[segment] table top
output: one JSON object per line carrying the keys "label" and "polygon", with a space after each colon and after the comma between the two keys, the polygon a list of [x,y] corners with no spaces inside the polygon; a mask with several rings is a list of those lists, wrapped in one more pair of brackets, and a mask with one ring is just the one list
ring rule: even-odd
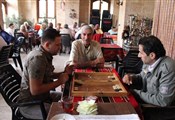
{"label": "table top", "polygon": [[119,79],[116,75],[115,73],[109,72],[74,72],[72,84],[72,92],[71,90],[72,96],[107,96],[119,96],[119,97],[123,96],[127,96],[128,93],[127,92],[125,88]]}
{"label": "table top", "polygon": [[[129,102],[123,102],[119,103],[97,103],[98,109],[98,115],[116,115],[131,114],[136,114],[136,112],[133,107]],[[57,114],[65,113],[62,107],[62,104],[58,102],[53,102],[51,106],[50,110],[48,114],[47,120],[49,120],[54,116]],[[77,103],[74,103],[74,109],[72,113],[70,114],[74,115],[78,115],[79,114],[76,110],[76,109],[78,105]]]}
{"label": "table top", "polygon": [[101,47],[106,48],[116,48],[121,49],[123,48],[116,44],[100,44]]}
{"label": "table top", "polygon": [[[134,107],[136,111],[139,115],[140,116],[142,116],[141,109],[138,103],[135,99],[133,95],[127,90],[129,89],[125,89],[129,92],[127,96],[121,96],[123,97],[119,96],[121,97],[117,96],[113,96],[109,97],[109,96],[102,97],[98,97],[98,99],[97,103],[119,103],[124,102],[129,103]],[[100,68],[96,69],[98,68],[94,69],[88,68],[86,69],[76,69],[75,72],[111,72],[117,74],[115,75],[119,77],[120,80],[120,78],[118,74],[115,69],[109,68]],[[63,96],[67,96],[72,94],[71,93],[72,81],[73,77],[65,83],[65,86],[63,92]],[[76,102],[84,100],[84,96],[74,96],[74,102]]]}

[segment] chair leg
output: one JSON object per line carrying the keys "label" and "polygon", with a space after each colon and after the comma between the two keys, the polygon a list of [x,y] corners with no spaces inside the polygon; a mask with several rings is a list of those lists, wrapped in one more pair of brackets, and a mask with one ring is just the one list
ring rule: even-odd
{"label": "chair leg", "polygon": [[13,57],[13,61],[14,61],[16,67],[18,67],[17,63],[16,58]]}
{"label": "chair leg", "polygon": [[23,67],[21,59],[21,58],[20,54],[17,58],[19,64],[22,71],[23,71]]}

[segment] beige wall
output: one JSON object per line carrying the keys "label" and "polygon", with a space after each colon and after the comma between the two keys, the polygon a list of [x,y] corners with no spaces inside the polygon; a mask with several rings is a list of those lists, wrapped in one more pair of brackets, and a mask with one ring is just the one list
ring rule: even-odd
{"label": "beige wall", "polygon": [[19,14],[18,9],[18,0],[6,0],[7,2],[7,13],[9,17],[13,15],[15,15],[17,18]]}
{"label": "beige wall", "polygon": [[117,4],[116,0],[111,0],[111,3],[110,14],[114,15],[112,16],[112,20],[113,18],[112,23],[113,25],[111,26],[118,26],[118,22],[119,12],[119,6]]}
{"label": "beige wall", "polygon": [[126,0],[123,0],[123,5],[121,6],[120,4],[119,8],[119,12],[118,23],[118,33],[117,44],[122,47],[123,42],[122,38],[122,34],[124,26],[125,20],[124,21],[125,17],[126,8],[125,10],[126,6]]}
{"label": "beige wall", "polygon": [[[129,15],[134,14],[132,15],[137,15],[141,17],[144,17],[153,18],[154,10],[154,6],[155,0],[125,0],[127,1],[126,4],[126,12],[125,19],[128,20],[129,20]],[[126,20],[125,23],[127,22]]]}
{"label": "beige wall", "polygon": [[3,20],[2,17],[3,19],[2,13],[2,9],[1,0],[0,1],[0,24],[3,28],[2,23],[3,25]]}
{"label": "beige wall", "polygon": [[18,0],[18,4],[19,8],[18,6],[19,12],[19,16],[21,16],[21,17],[31,21],[34,23],[37,21],[37,10],[36,1],[34,0]]}
{"label": "beige wall", "polygon": [[124,26],[125,25],[129,25],[129,15],[134,14],[132,15],[137,15],[142,18],[143,17],[153,18],[154,10],[154,6],[155,0],[123,0],[123,4],[121,7],[120,5],[119,12],[120,10],[119,15],[119,24],[118,31],[119,29],[118,36],[118,43],[121,47],[123,43],[122,38],[122,33]]}
{"label": "beige wall", "polygon": [[90,21],[90,0],[80,0],[80,4],[79,15],[79,23],[89,23]]}
{"label": "beige wall", "polygon": [[[63,10],[61,7],[61,0],[56,0],[56,23],[62,23],[63,26],[65,23],[69,25],[69,26],[73,25],[74,22],[78,22],[79,18],[79,4],[80,4],[79,0],[65,0],[65,5]],[[70,17],[70,13],[74,13],[75,10],[76,16],[76,18],[72,18]],[[74,11],[72,11],[73,9]]]}

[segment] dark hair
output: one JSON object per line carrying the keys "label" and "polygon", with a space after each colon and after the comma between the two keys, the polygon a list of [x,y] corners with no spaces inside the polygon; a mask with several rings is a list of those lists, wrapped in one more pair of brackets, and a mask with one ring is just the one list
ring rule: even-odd
{"label": "dark hair", "polygon": [[10,27],[14,25],[13,23],[10,23],[9,26]]}
{"label": "dark hair", "polygon": [[156,59],[160,58],[161,57],[165,56],[166,52],[163,45],[160,40],[156,37],[152,35],[148,37],[144,37],[139,40],[139,45],[143,45],[143,51],[148,55],[152,52],[154,52],[156,55]]}
{"label": "dark hair", "polygon": [[49,41],[53,42],[54,41],[56,37],[60,37],[60,32],[55,29],[48,29],[46,30],[45,30],[41,39],[42,43],[47,42],[45,41]]}

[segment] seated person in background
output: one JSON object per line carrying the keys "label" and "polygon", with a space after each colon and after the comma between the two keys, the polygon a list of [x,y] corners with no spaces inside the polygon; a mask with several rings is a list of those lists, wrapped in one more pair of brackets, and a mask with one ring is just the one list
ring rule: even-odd
{"label": "seated person in background", "polygon": [[34,28],[34,29],[37,33],[39,31],[41,26],[40,23],[35,23]]}
{"label": "seated person in background", "polygon": [[81,38],[81,34],[82,30],[80,29],[84,26],[88,24],[85,23],[81,23],[81,25],[77,32],[76,33],[74,38],[76,39],[80,39]]}
{"label": "seated person in background", "polygon": [[41,27],[38,32],[39,37],[43,37],[42,36],[47,27],[46,23],[42,23]]}
{"label": "seated person in background", "polygon": [[[60,92],[53,91],[55,88],[65,83],[68,79],[68,74],[66,73],[55,73],[54,71],[54,67],[52,64],[52,60],[54,55],[56,55],[59,51],[61,47],[61,40],[59,32],[54,29],[47,29],[44,33],[41,40],[41,44],[39,48],[34,50],[29,53],[26,60],[24,65],[24,69],[22,78],[21,89],[19,98],[19,102],[22,101],[28,101],[39,100],[43,101],[46,109],[48,112],[51,103],[54,102],[58,102],[61,98],[62,93]],[[35,105],[27,107],[21,107],[20,110],[22,114],[28,118],[39,119],[42,117],[39,111],[39,106]],[[57,79],[54,82],[53,79]]]}
{"label": "seated person in background", "polygon": [[0,50],[1,50],[3,46],[7,46],[7,44],[4,39],[0,36]]}
{"label": "seated person in background", "polygon": [[89,25],[93,30],[93,36],[95,33],[94,27],[96,27],[92,24],[89,24]]}
{"label": "seated person in background", "polygon": [[62,27],[61,28],[61,23],[57,23],[56,29],[57,31],[61,31]]}
{"label": "seated person in background", "polygon": [[72,43],[72,47],[69,60],[69,64],[70,66],[73,65],[75,69],[76,68],[80,68],[95,67],[104,67],[104,61],[103,54],[101,50],[100,44],[97,42],[92,40],[93,32],[92,28],[90,26],[86,25],[82,27],[81,39],[77,40],[76,40]]}
{"label": "seated person in background", "polygon": [[0,26],[0,35],[5,41],[8,45],[11,44],[13,44],[15,42],[15,38],[2,29],[1,24]]}
{"label": "seated person in background", "polygon": [[107,32],[111,35],[117,35],[118,34],[117,30],[118,31],[116,27],[113,27]]}
{"label": "seated person in background", "polygon": [[55,29],[53,27],[53,23],[51,22],[49,22],[48,25],[47,29]]}
{"label": "seated person in background", "polygon": [[99,25],[100,24],[96,24],[94,28],[96,34],[103,34],[103,32]]}
{"label": "seated person in background", "polygon": [[65,24],[63,29],[61,29],[60,34],[69,34],[71,38],[72,40],[73,38],[72,31],[71,30],[68,25],[69,24]]}
{"label": "seated person in background", "polygon": [[15,27],[13,23],[10,23],[8,28],[6,30],[7,33],[14,37],[14,35]]}
{"label": "seated person in background", "polygon": [[169,57],[165,56],[166,52],[161,42],[157,37],[153,36],[148,36],[150,37],[145,37],[140,39],[139,44],[139,52],[138,57],[140,57],[144,64],[142,70],[140,74],[126,74],[123,78],[123,82],[129,85],[134,88],[134,85],[137,85],[141,88],[137,88],[133,89],[133,93],[138,101],[141,103],[148,103],[150,104],[164,107],[165,106],[170,106],[174,104],[175,102],[175,61]]}
{"label": "seated person in background", "polygon": [[28,38],[28,31],[27,31],[25,26],[23,25],[20,26],[20,31],[19,29],[18,33],[23,33],[24,36],[27,40]]}
{"label": "seated person in background", "polygon": [[123,31],[122,34],[122,38],[123,40],[127,40],[129,38],[130,34],[130,28],[128,24],[127,26],[125,26]]}
{"label": "seated person in background", "polygon": [[72,30],[75,31],[75,34],[78,30],[78,23],[76,22],[75,21],[72,27]]}
{"label": "seated person in background", "polygon": [[72,35],[75,36],[75,35],[78,30],[78,23],[76,22],[75,21],[71,29]]}
{"label": "seated person in background", "polygon": [[26,20],[23,24],[26,30],[24,31],[28,32],[33,31],[32,27],[31,27],[27,21]]}

